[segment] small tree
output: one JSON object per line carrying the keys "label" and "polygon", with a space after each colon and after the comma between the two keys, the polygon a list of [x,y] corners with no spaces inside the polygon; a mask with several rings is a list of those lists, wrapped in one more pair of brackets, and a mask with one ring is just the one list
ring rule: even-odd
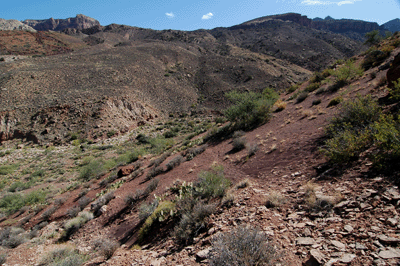
{"label": "small tree", "polygon": [[364,43],[364,44],[372,46],[377,44],[382,40],[382,36],[379,35],[379,31],[378,30],[374,30],[374,31],[369,32],[365,34],[366,40]]}

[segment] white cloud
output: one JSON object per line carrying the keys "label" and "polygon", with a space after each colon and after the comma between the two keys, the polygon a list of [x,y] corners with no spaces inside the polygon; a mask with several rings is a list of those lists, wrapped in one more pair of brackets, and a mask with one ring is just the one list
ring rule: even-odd
{"label": "white cloud", "polygon": [[211,12],[207,14],[202,16],[202,19],[205,20],[210,19],[214,16]]}
{"label": "white cloud", "polygon": [[363,0],[353,0],[335,1],[330,1],[312,0],[304,0],[300,3],[307,5],[332,5],[332,4],[340,6],[342,5],[349,4],[353,4],[356,2],[361,1]]}
{"label": "white cloud", "polygon": [[170,13],[165,13],[165,15],[169,18],[174,18],[175,16],[172,12]]}

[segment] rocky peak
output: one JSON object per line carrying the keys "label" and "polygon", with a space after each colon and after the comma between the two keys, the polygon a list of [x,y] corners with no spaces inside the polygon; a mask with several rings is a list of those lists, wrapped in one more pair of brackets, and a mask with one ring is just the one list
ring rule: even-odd
{"label": "rocky peak", "polygon": [[29,19],[22,22],[36,30],[43,31],[51,30],[56,31],[61,31],[68,28],[76,29],[80,30],[90,28],[96,26],[100,26],[100,23],[96,20],[87,16],[80,14],[73,18],[61,19],[56,19],[52,18],[45,20],[35,20]]}

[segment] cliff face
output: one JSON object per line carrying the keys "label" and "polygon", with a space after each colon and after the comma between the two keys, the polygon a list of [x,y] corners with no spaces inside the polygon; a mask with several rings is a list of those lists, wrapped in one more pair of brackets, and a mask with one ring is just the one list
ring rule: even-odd
{"label": "cliff face", "polygon": [[75,18],[59,19],[55,19],[51,18],[46,20],[26,20],[22,22],[38,31],[45,31],[50,30],[57,31],[61,31],[68,28],[71,28],[80,30],[90,28],[96,26],[100,26],[99,21],[81,14],[79,14]]}
{"label": "cliff face", "polygon": [[0,17],[0,30],[4,31],[17,30],[25,31],[36,32],[36,30],[29,26],[17,20],[9,20],[1,19]]}
{"label": "cliff face", "polygon": [[306,27],[313,28],[313,29],[329,31],[342,34],[362,42],[365,34],[374,30],[384,30],[384,26],[379,26],[377,23],[358,20],[344,19],[339,20],[330,18],[322,19],[318,18],[314,20],[310,19],[306,16],[302,16],[301,14],[293,13],[289,13],[285,14],[277,15],[272,16],[264,17],[247,22],[242,24],[243,25],[257,24],[273,19],[279,19],[285,21],[291,21]]}

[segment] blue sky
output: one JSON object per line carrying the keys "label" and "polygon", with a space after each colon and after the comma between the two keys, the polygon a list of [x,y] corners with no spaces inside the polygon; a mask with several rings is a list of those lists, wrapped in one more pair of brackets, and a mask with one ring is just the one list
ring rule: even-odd
{"label": "blue sky", "polygon": [[66,18],[73,17],[77,14],[82,14],[98,19],[103,26],[114,23],[161,30],[166,29],[193,30],[202,28],[207,29],[231,26],[259,17],[290,12],[302,13],[310,18],[319,17],[323,18],[329,15],[335,18],[351,18],[377,22],[381,24],[400,16],[400,0],[240,0],[220,0],[215,1],[205,0],[201,1],[173,0],[62,0],[28,0],[8,1],[4,0],[0,10],[0,18],[21,20],[28,19]]}

